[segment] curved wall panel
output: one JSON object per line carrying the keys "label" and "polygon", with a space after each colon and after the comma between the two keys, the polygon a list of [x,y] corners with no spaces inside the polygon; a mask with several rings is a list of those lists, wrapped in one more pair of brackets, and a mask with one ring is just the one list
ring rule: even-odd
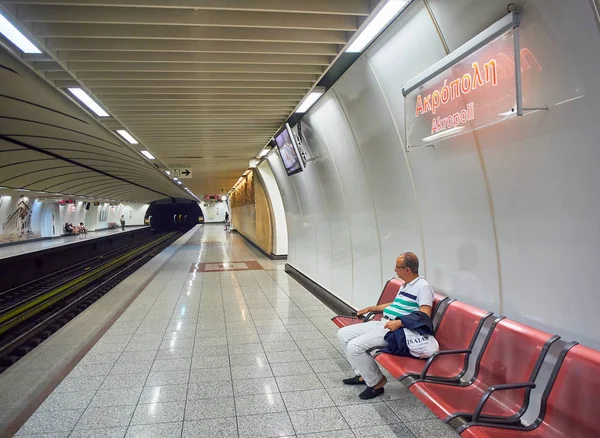
{"label": "curved wall panel", "polygon": [[[393,268],[394,258],[403,251],[414,251],[421,259],[422,272],[438,291],[527,324],[600,348],[600,320],[596,316],[600,303],[596,289],[595,265],[600,258],[600,232],[596,221],[600,215],[599,174],[600,150],[597,146],[600,130],[596,115],[600,110],[600,33],[589,1],[532,0],[515,4],[522,5],[521,52],[525,104],[550,108],[405,153],[404,101],[401,85],[507,14],[505,4],[467,0],[416,0],[301,120],[308,153],[314,158],[305,171],[289,178],[281,171],[275,173],[286,200],[285,207],[289,220],[290,263],[356,308],[374,303]],[[273,167],[282,166],[278,156],[269,157]],[[300,205],[288,193],[297,191]]]}

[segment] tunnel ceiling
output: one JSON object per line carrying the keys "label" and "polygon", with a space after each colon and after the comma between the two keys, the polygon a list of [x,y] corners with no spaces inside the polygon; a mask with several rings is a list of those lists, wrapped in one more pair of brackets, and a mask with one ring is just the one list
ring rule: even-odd
{"label": "tunnel ceiling", "polygon": [[74,196],[93,201],[111,200],[146,203],[168,197],[191,198],[160,170],[108,131],[56,90],[43,81],[6,51],[0,49],[0,187]]}
{"label": "tunnel ceiling", "polygon": [[78,86],[73,76],[86,85],[117,118],[103,123],[110,129],[125,127],[165,164],[192,164],[194,178],[185,182],[198,195],[219,193],[232,186],[254,157],[287,118],[307,92],[322,76],[378,2],[371,0],[39,0],[0,1],[0,5],[32,34],[51,55],[28,56],[29,63],[57,87]]}

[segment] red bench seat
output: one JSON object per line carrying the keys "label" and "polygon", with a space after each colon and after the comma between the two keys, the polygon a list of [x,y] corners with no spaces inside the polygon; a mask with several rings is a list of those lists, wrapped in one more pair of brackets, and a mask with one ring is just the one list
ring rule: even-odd
{"label": "red bench seat", "polygon": [[[393,302],[404,282],[398,278],[391,278],[386,284],[378,300],[377,305]],[[365,322],[365,320],[361,318],[350,316],[339,315],[331,318],[332,321],[340,328],[350,325]],[[432,317],[434,316],[439,303],[447,299],[447,297],[436,293],[434,293],[434,299],[432,311]],[[369,320],[379,320],[383,317],[381,312],[370,317]]]}
{"label": "red bench seat", "polygon": [[[460,350],[469,349],[481,326],[483,320],[492,314],[461,302],[455,301],[449,304],[443,316],[435,333],[435,337],[439,344],[440,351],[449,350]],[[420,375],[427,362],[421,359],[402,357],[383,353],[376,356],[377,362],[390,372],[394,378],[401,379],[410,375]],[[427,373],[430,376],[449,378],[459,377],[466,365],[466,354],[454,354],[450,355],[440,355],[432,360],[431,365]]]}
{"label": "red bench seat", "polygon": [[[387,281],[378,300],[377,305],[393,302],[398,293],[399,290],[404,282],[398,278],[393,278]],[[365,322],[362,318],[341,315],[332,317],[332,321],[340,328],[350,325]],[[373,317],[373,320],[380,320],[383,314],[378,314]]]}
{"label": "red bench seat", "polygon": [[[532,381],[543,358],[542,354],[557,337],[504,318],[497,323],[482,354],[476,364],[476,372],[471,380],[457,384],[426,382],[417,382],[408,388],[431,409],[440,419],[448,421],[461,414],[468,415],[474,412],[481,398],[490,386],[511,383],[523,383]],[[520,389],[497,391],[493,393],[481,412],[482,416],[492,416],[509,417],[516,414],[523,405],[529,389],[519,388]]]}
{"label": "red bench seat", "polygon": [[554,380],[549,383],[549,391],[545,391],[537,421],[523,428],[495,425],[477,425],[469,427],[460,434],[464,437],[477,438],[585,438],[600,437],[600,423],[597,418],[600,413],[600,403],[597,398],[600,393],[600,352],[577,344],[569,350],[559,367]]}

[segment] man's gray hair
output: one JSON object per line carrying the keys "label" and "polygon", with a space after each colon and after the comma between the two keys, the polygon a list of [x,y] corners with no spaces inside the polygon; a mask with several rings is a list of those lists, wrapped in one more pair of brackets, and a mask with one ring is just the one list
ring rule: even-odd
{"label": "man's gray hair", "polygon": [[419,262],[418,258],[414,253],[410,252],[406,252],[401,255],[403,259],[403,264],[407,269],[408,267],[413,274],[418,274],[419,268]]}

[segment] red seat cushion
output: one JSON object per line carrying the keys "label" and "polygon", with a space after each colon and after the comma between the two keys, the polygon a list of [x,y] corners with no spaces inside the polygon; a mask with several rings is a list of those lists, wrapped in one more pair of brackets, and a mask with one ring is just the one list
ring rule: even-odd
{"label": "red seat cushion", "polygon": [[361,319],[355,317],[345,316],[336,316],[332,318],[332,321],[340,328],[359,323],[363,322],[362,321]]}
{"label": "red seat cushion", "polygon": [[[480,322],[489,313],[464,303],[456,301],[449,305],[435,334],[436,339],[440,346],[440,351],[464,349],[468,348]],[[409,374],[420,374],[427,361],[404,357],[394,356],[387,354],[381,354],[375,359],[397,379]],[[443,355],[435,359],[427,374],[442,377],[454,377],[460,374],[464,366],[465,354],[458,355]]]}
{"label": "red seat cushion", "polygon": [[[380,296],[377,304],[380,305],[380,304],[389,303],[393,302],[400,288],[404,283],[402,279],[397,278],[393,278],[387,282]],[[332,320],[337,326],[341,328],[346,326],[363,322],[363,320],[358,318],[347,316],[337,316],[332,318]],[[377,314],[372,320],[380,320],[382,316],[381,314]]]}
{"label": "red seat cushion", "polygon": [[519,431],[502,429],[493,427],[473,426],[461,433],[463,437],[503,438],[507,437],[556,438],[583,438],[600,437],[600,424],[597,417],[600,412],[600,404],[597,397],[600,392],[600,352],[577,344],[567,354],[557,375],[546,403],[546,409],[543,421],[538,427],[530,431]]}
{"label": "red seat cushion", "polygon": [[[337,326],[341,328],[349,325],[361,323],[363,322],[363,320],[355,317],[345,316],[336,316],[332,318],[332,320]],[[380,320],[382,316],[381,314],[377,314],[370,320]]]}
{"label": "red seat cushion", "polygon": [[[583,346],[577,345],[570,350],[564,360],[547,401],[547,407],[542,426],[547,427],[549,431],[549,437],[567,436],[571,438],[600,437],[600,424],[598,417],[600,413],[600,402],[598,398],[600,393],[600,352]],[[566,435],[560,435],[555,432],[561,432]]]}
{"label": "red seat cushion", "polygon": [[[410,390],[416,395],[442,419],[456,412],[473,412],[484,392],[492,385],[500,384],[525,382],[529,380],[533,371],[538,358],[545,344],[551,338],[550,334],[531,328],[505,318],[497,324],[491,336],[490,340],[480,361],[478,374],[474,383],[466,387],[462,387],[426,382],[418,382],[411,386]],[[490,397],[481,414],[490,415],[509,416],[518,411],[523,404],[525,395],[525,389],[497,391]]]}
{"label": "red seat cushion", "polygon": [[527,438],[591,438],[600,436],[597,430],[593,433],[589,433],[581,434],[577,431],[565,430],[557,430],[545,423],[543,423],[533,430],[514,430],[489,427],[484,427],[476,426],[470,427],[461,433],[461,437],[478,438],[516,438],[520,437]]}

